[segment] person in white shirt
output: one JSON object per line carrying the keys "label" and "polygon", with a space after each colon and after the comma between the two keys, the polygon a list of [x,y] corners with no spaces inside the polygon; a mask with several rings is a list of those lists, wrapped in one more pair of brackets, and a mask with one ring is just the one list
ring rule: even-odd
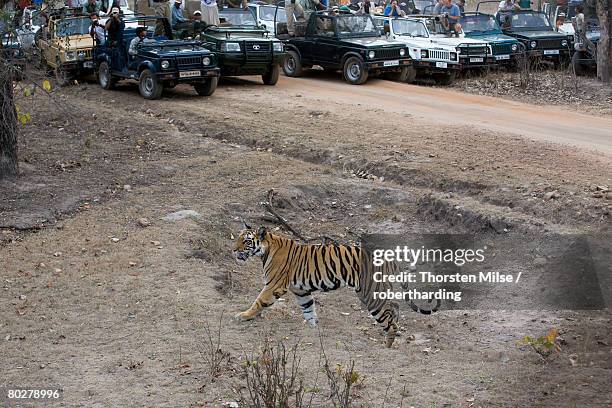
{"label": "person in white shirt", "polygon": [[91,13],[90,18],[92,22],[89,31],[91,37],[95,40],[97,45],[104,45],[105,41],[105,30],[103,26],[99,23],[99,17],[97,13]]}

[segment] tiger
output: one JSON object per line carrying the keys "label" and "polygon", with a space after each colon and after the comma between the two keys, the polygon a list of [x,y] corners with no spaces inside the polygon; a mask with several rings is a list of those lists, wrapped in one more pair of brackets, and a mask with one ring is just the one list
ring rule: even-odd
{"label": "tiger", "polygon": [[255,256],[261,258],[263,266],[264,286],[255,300],[248,309],[237,314],[235,318],[242,321],[253,319],[288,291],[294,294],[301,309],[305,320],[312,327],[317,327],[318,320],[312,293],[319,290],[325,292],[348,286],[354,289],[372,317],[381,325],[386,336],[386,347],[391,347],[398,332],[399,306],[393,302],[377,299],[372,296],[373,291],[384,291],[391,286],[387,283],[364,278],[361,269],[365,251],[359,245],[327,244],[305,244],[293,239],[273,233],[263,226],[256,230],[245,224],[236,241],[233,254],[238,263],[242,263]]}

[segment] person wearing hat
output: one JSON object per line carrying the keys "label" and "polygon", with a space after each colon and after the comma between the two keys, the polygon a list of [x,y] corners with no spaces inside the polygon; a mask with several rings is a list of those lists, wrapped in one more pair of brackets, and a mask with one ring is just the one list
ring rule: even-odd
{"label": "person wearing hat", "polygon": [[200,10],[195,10],[193,13],[192,17],[191,15],[191,20],[196,22],[200,22],[202,14]]}
{"label": "person wearing hat", "polygon": [[218,26],[220,24],[219,15],[219,11],[218,6],[216,0],[201,0],[201,21],[208,25],[214,25]]}
{"label": "person wearing hat", "polygon": [[114,7],[111,9],[110,16],[105,24],[105,28],[107,33],[107,40],[110,47],[116,46],[121,40],[123,31],[125,24],[120,16],[120,10],[118,7]]}
{"label": "person wearing hat", "polygon": [[183,29],[190,28],[192,24],[190,23],[188,19],[184,17],[183,13],[183,9],[181,8],[182,0],[174,0],[174,7],[172,7],[171,16],[171,25],[173,30]]}

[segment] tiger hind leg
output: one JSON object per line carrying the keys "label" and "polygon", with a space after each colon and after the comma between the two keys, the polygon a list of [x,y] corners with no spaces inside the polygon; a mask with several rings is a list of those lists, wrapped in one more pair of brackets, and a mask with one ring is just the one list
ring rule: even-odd
{"label": "tiger hind leg", "polygon": [[398,329],[399,311],[399,307],[396,303],[388,301],[381,302],[379,301],[371,301],[365,304],[372,317],[381,325],[386,336],[386,342],[385,344],[387,348],[391,347],[397,335]]}
{"label": "tiger hind leg", "polygon": [[314,300],[312,295],[306,293],[302,294],[295,293],[297,300],[297,302],[301,308],[303,313],[304,318],[308,324],[312,327],[316,327],[318,320],[315,308]]}

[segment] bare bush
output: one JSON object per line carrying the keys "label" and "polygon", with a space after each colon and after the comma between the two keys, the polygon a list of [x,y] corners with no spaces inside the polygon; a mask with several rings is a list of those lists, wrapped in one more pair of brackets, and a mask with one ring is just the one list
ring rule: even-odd
{"label": "bare bush", "polygon": [[198,350],[208,369],[208,373],[212,379],[219,375],[223,364],[229,362],[230,355],[229,352],[224,352],[221,348],[221,336],[223,313],[221,313],[217,328],[213,330],[207,317],[205,317],[204,328],[204,336],[202,341],[198,345]]}
{"label": "bare bush", "polygon": [[310,403],[305,404],[304,399],[305,390],[302,376],[299,370],[301,358],[298,354],[298,343],[288,349],[283,342],[277,342],[274,346],[266,339],[260,353],[246,358],[243,367],[249,393],[248,398],[252,407],[261,408],[286,408],[293,407],[298,408],[310,406]]}

